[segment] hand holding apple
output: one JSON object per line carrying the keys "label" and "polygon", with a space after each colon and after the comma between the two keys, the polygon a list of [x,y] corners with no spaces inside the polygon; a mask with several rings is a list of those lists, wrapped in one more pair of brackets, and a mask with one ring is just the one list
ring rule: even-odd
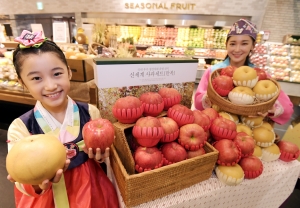
{"label": "hand holding apple", "polygon": [[[93,154],[96,154],[96,158],[99,158],[99,152],[101,149],[101,153],[104,154],[106,150],[106,148],[110,147],[114,141],[115,137],[115,132],[114,127],[110,121],[106,119],[99,118],[99,119],[92,120],[86,123],[83,128],[82,131],[83,138],[87,149],[92,148]],[[98,155],[97,152],[97,148],[101,148],[98,151]],[[90,156],[93,157],[94,159],[94,156]]]}
{"label": "hand holding apple", "polygon": [[109,157],[109,149],[111,148],[107,147],[102,155],[101,150],[100,148],[96,148],[96,152],[94,155],[94,152],[92,148],[87,148],[85,144],[82,148],[85,153],[88,154],[88,155],[90,159],[94,159],[96,162],[101,163],[105,161],[105,159]]}

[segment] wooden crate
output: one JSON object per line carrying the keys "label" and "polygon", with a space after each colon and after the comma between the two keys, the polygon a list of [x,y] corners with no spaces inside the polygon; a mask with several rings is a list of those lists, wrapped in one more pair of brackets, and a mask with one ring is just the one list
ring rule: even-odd
{"label": "wooden crate", "polygon": [[76,59],[67,59],[67,62],[72,72],[72,76],[71,81],[75,81],[86,82],[91,80],[94,79],[93,59],[86,59],[82,60]]}
{"label": "wooden crate", "polygon": [[218,151],[211,145],[207,141],[204,147],[206,154],[189,159],[153,170],[140,173],[136,173],[134,169],[134,161],[131,150],[129,147],[126,136],[131,130],[134,124],[123,124],[116,122],[114,125],[116,132],[116,138],[114,143],[111,148],[111,164],[117,183],[126,206],[130,207],[156,199],[170,194],[193,185],[200,182],[208,179],[211,175],[218,157]]}

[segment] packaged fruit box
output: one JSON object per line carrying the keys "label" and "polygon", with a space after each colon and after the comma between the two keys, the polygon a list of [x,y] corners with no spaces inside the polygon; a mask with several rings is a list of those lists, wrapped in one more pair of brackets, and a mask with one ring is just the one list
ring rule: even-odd
{"label": "packaged fruit box", "polygon": [[122,97],[131,96],[139,97],[143,92],[155,92],[164,87],[172,87],[179,91],[182,96],[181,104],[190,108],[192,104],[192,98],[194,89],[197,70],[198,60],[187,58],[133,58],[126,59],[116,58],[112,59],[110,58],[103,58],[99,59],[94,59],[95,84],[97,85],[97,94],[98,100],[97,107],[99,108],[102,118],[106,118],[112,122],[116,122],[117,120],[112,113],[112,107],[116,100]]}

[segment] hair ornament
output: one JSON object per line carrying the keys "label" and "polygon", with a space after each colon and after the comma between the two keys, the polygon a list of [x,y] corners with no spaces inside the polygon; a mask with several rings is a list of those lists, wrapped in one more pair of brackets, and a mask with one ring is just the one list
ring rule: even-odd
{"label": "hair ornament", "polygon": [[20,49],[28,48],[32,47],[39,48],[47,38],[43,37],[42,35],[42,31],[38,32],[33,32],[33,33],[27,30],[23,30],[20,36],[14,39],[16,43],[17,41],[19,44]]}

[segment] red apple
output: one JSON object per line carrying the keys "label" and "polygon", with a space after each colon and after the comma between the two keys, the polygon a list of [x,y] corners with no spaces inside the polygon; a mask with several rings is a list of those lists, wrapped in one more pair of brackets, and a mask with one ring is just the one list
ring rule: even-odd
{"label": "red apple", "polygon": [[161,88],[158,92],[161,96],[163,98],[164,104],[164,110],[168,110],[171,107],[176,104],[179,104],[181,102],[182,98],[181,93],[180,95],[179,91],[174,88]]}
{"label": "red apple", "polygon": [[168,142],[170,143],[166,143],[161,146],[161,151],[163,155],[164,161],[164,165],[167,165],[182,161],[183,160],[187,159],[187,152],[184,147],[183,147],[179,144],[176,142]]}
{"label": "red apple", "polygon": [[234,72],[236,68],[236,67],[231,66],[227,66],[227,67],[221,69],[220,75],[221,74],[222,75],[226,75],[227,76],[232,77]]}
{"label": "red apple", "polygon": [[228,139],[234,139],[237,133],[236,130],[236,124],[235,122],[230,120],[223,117],[219,117],[214,120],[213,121],[210,128],[210,131],[212,135],[215,140]]}
{"label": "red apple", "polygon": [[160,150],[156,147],[143,147],[141,146],[137,148],[133,155],[135,163],[135,170],[138,172],[142,172],[147,171],[158,168],[163,166],[163,156]]}
{"label": "red apple", "polygon": [[131,96],[127,96],[125,97],[119,98],[115,103],[112,108],[112,111],[115,118],[118,119],[119,122],[127,124],[135,123],[137,119],[141,117],[143,113],[144,109],[144,105],[142,103],[137,97]]}
{"label": "red apple", "polygon": [[217,164],[225,166],[232,166],[238,163],[241,158],[241,151],[239,147],[231,140],[225,139],[221,139],[223,140],[216,141],[213,145],[219,152],[218,158],[217,160]]}
{"label": "red apple", "polygon": [[247,157],[252,155],[254,151],[255,147],[255,141],[251,135],[250,137],[247,133],[243,132],[238,132],[240,133],[237,133],[235,138],[232,140],[240,147],[241,151],[241,156],[243,157]]}
{"label": "red apple", "polygon": [[232,77],[230,77],[225,75],[221,75],[216,77],[212,80],[212,85],[214,89],[220,96],[224,97],[228,95],[230,91],[234,88],[234,86],[233,82]]}
{"label": "red apple", "polygon": [[104,153],[106,148],[111,146],[114,141],[115,136],[115,132],[113,124],[109,121],[109,120],[101,118],[97,118],[99,119],[92,120],[88,122],[83,126],[82,133],[84,141],[85,144],[87,148],[92,148],[94,153],[96,153],[96,148],[100,148],[101,149],[101,153]]}
{"label": "red apple", "polygon": [[258,78],[258,82],[260,80],[266,80],[267,79],[267,75],[265,71],[263,69],[257,68],[253,68],[256,70]]}
{"label": "red apple", "polygon": [[200,148],[200,149],[193,151],[187,151],[188,158],[191,158],[196,157],[202,155],[204,155],[206,153],[204,148]]}
{"label": "red apple", "polygon": [[132,133],[135,138],[140,145],[146,147],[152,147],[156,145],[157,145],[160,140],[164,135],[164,131],[158,118],[150,116],[146,116],[148,117],[143,117],[139,118],[133,128]]}
{"label": "red apple", "polygon": [[219,117],[219,114],[215,109],[211,108],[207,108],[203,110],[200,112],[204,113],[210,117],[211,122],[218,117]]}
{"label": "red apple", "polygon": [[289,162],[293,160],[295,160],[299,157],[300,153],[299,147],[295,144],[291,142],[282,140],[278,142],[277,145],[279,147],[281,154],[279,158],[281,160],[286,161],[284,162]]}
{"label": "red apple", "polygon": [[193,111],[185,106],[180,104],[177,104],[169,108],[167,112],[167,116],[173,119],[178,125],[180,127],[186,124],[190,124],[194,122],[194,118]]}
{"label": "red apple", "polygon": [[197,110],[195,110],[193,111],[194,119],[194,123],[195,123],[201,126],[204,130],[205,131],[207,131],[210,127],[211,124],[210,117],[201,111]]}
{"label": "red apple", "polygon": [[139,97],[140,101],[144,104],[144,110],[143,115],[146,116],[151,116],[155,117],[159,115],[163,110],[164,106],[164,102],[161,96],[161,95],[156,92],[146,92],[140,95],[142,96]]}
{"label": "red apple", "polygon": [[261,175],[263,171],[263,164],[259,158],[253,155],[251,156],[250,156],[242,158],[241,159],[239,162],[239,164],[242,168],[244,172],[246,180],[247,179],[252,179],[257,177]]}
{"label": "red apple", "polygon": [[161,117],[157,119],[159,120],[164,131],[164,135],[161,139],[160,142],[171,142],[177,139],[179,135],[179,128],[177,124],[172,118],[166,117]]}
{"label": "red apple", "polygon": [[180,144],[187,150],[193,150],[191,151],[197,150],[201,148],[205,145],[205,143],[207,140],[207,135],[203,128],[197,124],[187,124],[181,127],[180,126],[180,131],[178,141],[179,145]]}

